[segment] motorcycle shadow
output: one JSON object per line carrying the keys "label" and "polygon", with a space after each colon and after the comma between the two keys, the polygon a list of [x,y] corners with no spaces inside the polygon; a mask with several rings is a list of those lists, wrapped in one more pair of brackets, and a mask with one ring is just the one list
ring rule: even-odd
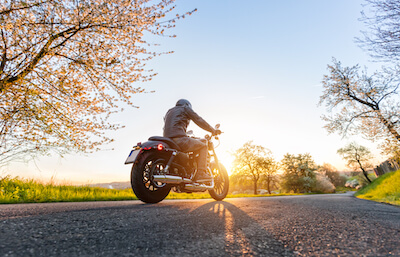
{"label": "motorcycle shadow", "polygon": [[[284,246],[282,242],[278,240],[264,227],[247,213],[235,205],[235,201],[216,201],[205,199],[203,200],[166,200],[158,204],[138,204],[107,208],[97,211],[97,215],[104,218],[104,222],[95,221],[94,228],[101,224],[101,230],[108,231],[106,238],[114,240],[105,240],[99,247],[106,249],[115,248],[117,243],[119,249],[124,249],[132,256],[253,256],[293,256],[293,252]],[[92,221],[88,220],[87,227],[91,227]],[[113,222],[105,228],[104,223]],[[253,204],[250,200],[249,204]]]}
{"label": "motorcycle shadow", "polygon": [[[218,238],[221,245],[223,244],[224,255],[231,256],[252,256],[256,255],[283,256],[292,256],[291,250],[285,248],[282,242],[279,241],[256,221],[245,212],[232,203],[224,201],[218,202],[215,201],[204,204],[189,213],[196,216],[197,225],[196,227],[202,231],[206,231],[211,237]],[[222,234],[223,240],[220,239]]]}

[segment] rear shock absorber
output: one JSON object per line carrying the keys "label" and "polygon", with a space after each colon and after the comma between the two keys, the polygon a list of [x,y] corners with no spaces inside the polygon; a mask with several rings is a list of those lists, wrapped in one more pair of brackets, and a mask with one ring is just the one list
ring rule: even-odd
{"label": "rear shock absorber", "polygon": [[167,174],[168,174],[169,169],[171,165],[177,154],[177,151],[173,151],[169,160],[164,170],[164,173]]}

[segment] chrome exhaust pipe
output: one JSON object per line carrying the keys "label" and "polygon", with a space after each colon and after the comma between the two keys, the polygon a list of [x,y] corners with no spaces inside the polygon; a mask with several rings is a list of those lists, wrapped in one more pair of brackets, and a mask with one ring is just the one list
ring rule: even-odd
{"label": "chrome exhaust pipe", "polygon": [[184,190],[185,189],[191,191],[202,191],[210,189],[213,189],[214,187],[214,182],[212,182],[211,185],[200,184],[196,183],[192,184],[185,184]]}
{"label": "chrome exhaust pipe", "polygon": [[192,183],[192,180],[178,176],[168,175],[154,175],[153,178],[154,181],[157,182],[169,184],[173,184],[188,183]]}

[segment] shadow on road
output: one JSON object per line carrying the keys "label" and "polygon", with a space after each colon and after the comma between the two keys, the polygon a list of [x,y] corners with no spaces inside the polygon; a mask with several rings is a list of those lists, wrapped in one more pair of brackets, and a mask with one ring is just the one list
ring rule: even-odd
{"label": "shadow on road", "polygon": [[233,204],[228,202],[206,201],[166,201],[156,205],[139,204],[135,202],[105,203],[93,203],[88,207],[69,209],[75,203],[61,204],[36,205],[34,206],[52,210],[35,213],[29,211],[30,215],[26,217],[22,209],[16,212],[17,217],[10,216],[6,217],[1,221],[0,232],[0,257],[5,255],[12,256],[249,256],[253,255],[270,256],[293,256],[292,252],[286,248],[255,220]]}
{"label": "shadow on road", "polygon": [[292,254],[290,250],[285,248],[283,244],[277,240],[256,221],[245,212],[240,209],[233,204],[228,202],[210,202],[191,211],[191,214],[209,219],[217,222],[220,233],[223,232],[224,238],[224,251],[226,255],[233,256],[243,256],[263,254],[270,254],[274,256],[291,256]]}

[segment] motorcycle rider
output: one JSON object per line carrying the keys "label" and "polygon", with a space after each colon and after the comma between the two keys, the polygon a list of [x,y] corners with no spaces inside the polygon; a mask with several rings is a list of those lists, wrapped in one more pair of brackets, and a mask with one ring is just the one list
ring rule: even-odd
{"label": "motorcycle rider", "polygon": [[195,152],[199,154],[198,163],[198,170],[194,179],[197,182],[210,182],[212,179],[211,175],[207,172],[207,144],[205,139],[197,139],[188,137],[186,132],[190,121],[191,120],[201,128],[212,133],[213,135],[217,135],[221,133],[221,131],[210,126],[206,121],[193,111],[191,103],[185,99],[181,99],[177,101],[176,106],[168,110],[164,118],[164,129],[163,133],[164,137],[170,138],[180,147],[182,152]]}

